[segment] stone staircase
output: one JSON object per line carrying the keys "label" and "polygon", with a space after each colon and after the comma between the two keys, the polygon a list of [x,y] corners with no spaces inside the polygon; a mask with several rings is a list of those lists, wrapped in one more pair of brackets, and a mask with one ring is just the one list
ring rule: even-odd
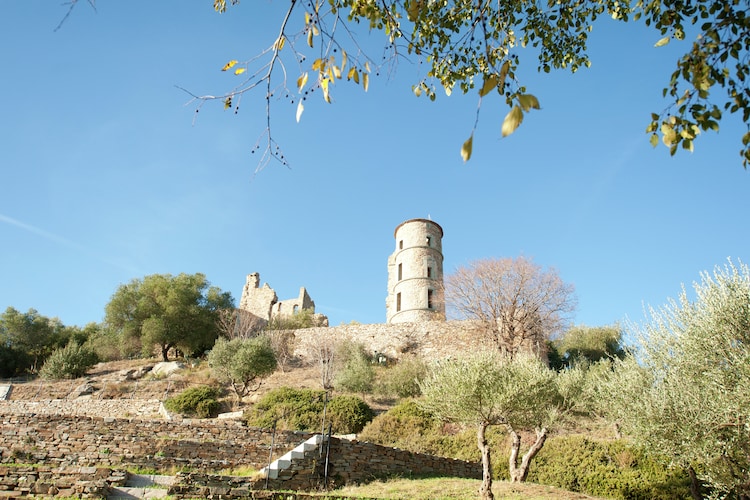
{"label": "stone staircase", "polygon": [[315,454],[319,453],[320,447],[325,439],[323,435],[318,434],[313,436],[282,456],[260,471],[261,475],[270,479],[278,479],[284,476],[284,472],[293,469],[295,464],[309,458]]}
{"label": "stone staircase", "polygon": [[173,476],[155,475],[147,475],[131,474],[124,486],[112,488],[106,499],[111,500],[153,499],[165,498],[168,497],[169,487],[174,483],[175,479]]}

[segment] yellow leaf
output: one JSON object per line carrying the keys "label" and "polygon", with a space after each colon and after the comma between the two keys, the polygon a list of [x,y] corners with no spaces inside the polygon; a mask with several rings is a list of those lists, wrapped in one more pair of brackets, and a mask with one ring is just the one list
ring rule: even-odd
{"label": "yellow leaf", "polygon": [[347,55],[346,51],[342,50],[341,54],[341,71],[344,72],[347,64]]}
{"label": "yellow leaf", "polygon": [[278,51],[282,50],[285,44],[286,37],[282,35],[275,41],[274,46],[274,50]]}
{"label": "yellow leaf", "polygon": [[322,59],[317,59],[313,62],[312,67],[312,69],[315,70],[320,71],[325,65],[325,61]]}
{"label": "yellow leaf", "polygon": [[501,70],[498,79],[498,91],[501,95],[503,93],[505,84],[505,80],[509,71],[510,67],[510,62],[506,61],[501,68]]}
{"label": "yellow leaf", "polygon": [[365,92],[367,92],[369,85],[369,74],[367,73],[363,73],[362,76],[362,82]]}
{"label": "yellow leaf", "polygon": [[668,44],[670,40],[669,36],[662,38],[655,43],[654,47],[660,47],[665,45]]}
{"label": "yellow leaf", "polygon": [[222,71],[226,71],[230,69],[238,63],[238,61],[236,60],[230,60],[222,69]]}
{"label": "yellow leaf", "polygon": [[650,140],[650,144],[654,147],[656,147],[658,145],[659,137],[658,139],[658,134],[655,133],[651,135]]}
{"label": "yellow leaf", "polygon": [[240,75],[246,71],[246,68],[237,68],[234,73],[236,75]]}
{"label": "yellow leaf", "polygon": [[311,18],[309,12],[305,12],[305,24],[310,24]]}
{"label": "yellow leaf", "polygon": [[537,98],[530,94],[523,94],[518,97],[519,103],[522,109],[527,112],[531,109],[541,109]]}
{"label": "yellow leaf", "polygon": [[326,78],[324,78],[320,80],[320,86],[323,92],[323,96],[325,101],[329,103],[331,102],[328,88],[329,80]]}
{"label": "yellow leaf", "polygon": [[514,132],[523,121],[523,112],[519,106],[514,106],[511,110],[506,116],[503,122],[501,129],[501,133],[502,137],[506,137]]}
{"label": "yellow leaf", "polygon": [[231,107],[232,105],[232,99],[231,97],[227,97],[224,101],[224,109],[227,109]]}
{"label": "yellow leaf", "polygon": [[308,45],[312,48],[313,46],[313,35],[312,30],[308,30],[307,35],[307,41]]}
{"label": "yellow leaf", "polygon": [[353,79],[356,84],[359,84],[359,72],[355,69],[357,68],[352,68],[350,71],[351,74]]}
{"label": "yellow leaf", "polygon": [[299,123],[302,114],[304,110],[303,100],[299,100],[296,112],[296,121]]}
{"label": "yellow leaf", "polygon": [[316,36],[318,36],[320,33],[318,28],[317,25],[313,24],[312,27],[313,34]]}
{"label": "yellow leaf", "polygon": [[371,72],[370,68],[369,63],[367,60],[365,63],[365,69],[368,73]]}
{"label": "yellow leaf", "polygon": [[450,86],[444,86],[444,90],[446,94],[446,96],[450,96],[452,93],[452,87]]}
{"label": "yellow leaf", "polygon": [[301,92],[304,87],[308,81],[308,74],[309,73],[305,72],[298,78],[297,82],[297,86],[300,92]]}
{"label": "yellow leaf", "polygon": [[338,79],[341,79],[342,75],[341,70],[340,68],[334,65],[332,68],[334,76]]}
{"label": "yellow leaf", "polygon": [[482,97],[486,95],[490,92],[497,87],[498,81],[497,75],[493,74],[485,76],[484,82],[482,87],[480,90],[479,95]]}
{"label": "yellow leaf", "polygon": [[468,140],[463,143],[461,150],[461,156],[464,162],[468,161],[470,158],[472,153],[473,139],[473,133]]}

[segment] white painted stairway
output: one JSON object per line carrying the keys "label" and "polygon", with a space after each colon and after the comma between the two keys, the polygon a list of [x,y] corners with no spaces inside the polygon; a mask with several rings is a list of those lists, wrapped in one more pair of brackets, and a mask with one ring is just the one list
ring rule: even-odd
{"label": "white painted stairway", "polygon": [[319,450],[320,445],[325,439],[323,435],[315,435],[305,441],[273,462],[267,467],[265,467],[260,471],[264,477],[271,479],[277,479],[282,471],[290,468],[292,464],[309,456],[311,452]]}

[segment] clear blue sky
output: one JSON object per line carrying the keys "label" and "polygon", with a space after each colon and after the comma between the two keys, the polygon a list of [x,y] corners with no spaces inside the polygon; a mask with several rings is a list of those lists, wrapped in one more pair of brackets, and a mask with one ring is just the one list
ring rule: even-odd
{"label": "clear blue sky", "polygon": [[729,257],[750,263],[749,199],[750,174],[742,169],[738,153],[743,125],[735,116],[723,122],[720,134],[702,134],[694,152],[670,157],[665,147],[652,148],[644,131],[651,113],[667,106],[660,93],[687,42],[654,49],[657,33],[603,19],[589,39],[593,68],[575,73],[538,74],[527,59],[526,84],[544,108],[529,115],[515,134],[500,140],[500,124],[508,108],[493,100],[485,101],[471,161],[464,165],[458,153],[473,124],[477,95],[415,99],[410,90],[418,70],[402,61],[395,76],[373,78],[368,92],[338,83],[331,106],[313,98],[298,125],[294,105],[278,101],[273,117],[276,136],[291,163],[291,169],[273,163],[255,176],[256,157],[249,152],[265,125],[261,94],[246,96],[238,116],[214,106],[204,107],[193,126],[194,109],[175,84],[202,94],[228,91],[237,77],[218,71],[230,59],[246,59],[273,42],[286,1],[248,0],[220,16],[208,1],[98,0],[96,13],[83,1],[59,31],[53,32],[67,7],[47,0],[27,0],[0,4],[0,308],[33,309],[71,325],[103,320],[105,305],[119,284],[154,273],[200,273],[239,300],[246,274],[258,271],[282,299],[294,297],[303,285],[333,325],[353,320],[371,324],[385,321],[386,261],[395,246],[392,230],[405,219],[430,217],[444,228],[445,273],[476,258],[527,256],[544,266],[552,266],[576,288],[579,305],[574,319],[577,324],[598,325],[643,318],[643,304],[659,305]]}

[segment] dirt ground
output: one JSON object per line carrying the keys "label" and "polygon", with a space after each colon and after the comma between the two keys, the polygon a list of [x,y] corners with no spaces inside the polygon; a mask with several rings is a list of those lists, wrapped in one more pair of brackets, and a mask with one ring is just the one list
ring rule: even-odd
{"label": "dirt ground", "polygon": [[[86,376],[78,379],[54,381],[37,379],[12,380],[13,387],[9,400],[33,400],[68,399],[77,395],[77,389],[84,384],[91,384],[95,390],[91,397],[99,399],[156,399],[163,400],[193,386],[204,385],[220,385],[211,375],[210,369],[205,361],[199,363],[195,366],[188,365],[185,369],[163,378],[152,377],[148,374],[137,380],[122,380],[123,371],[137,369],[144,366],[153,366],[161,360],[154,358],[107,362],[98,364],[89,371]],[[264,381],[256,392],[245,397],[242,403],[238,402],[229,389],[225,398],[227,410],[236,410],[250,405],[269,390],[284,386],[298,388],[321,389],[317,368],[313,366],[304,366],[298,363],[286,367],[284,371],[278,370]],[[385,410],[393,405],[394,401],[369,397],[365,400],[377,412]]]}

